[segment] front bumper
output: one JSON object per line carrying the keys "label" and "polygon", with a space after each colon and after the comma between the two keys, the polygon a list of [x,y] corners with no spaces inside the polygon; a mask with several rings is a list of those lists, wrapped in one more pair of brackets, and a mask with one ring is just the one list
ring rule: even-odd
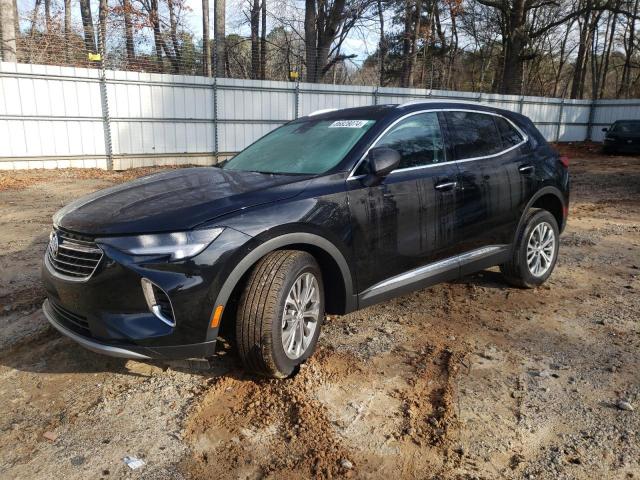
{"label": "front bumper", "polygon": [[59,317],[51,306],[51,302],[47,299],[43,304],[43,312],[49,323],[61,333],[75,341],[88,350],[113,357],[146,360],[157,358],[164,359],[204,358],[213,355],[215,351],[216,340],[197,344],[168,347],[155,347],[155,348],[131,346],[119,346],[106,344],[78,334],[63,325],[60,321]]}
{"label": "front bumper", "polygon": [[[116,357],[143,359],[155,358],[178,359],[207,357],[214,354],[218,328],[209,328],[215,299],[229,268],[233,265],[233,255],[249,236],[228,229],[199,256],[178,262],[129,256],[105,246],[101,246],[104,255],[93,275],[85,281],[71,281],[59,276],[45,257],[41,276],[48,296],[42,309],[49,322],[59,331],[92,351]],[[170,300],[175,317],[175,325],[168,325],[150,312],[141,285],[142,278],[147,278],[162,289]]]}

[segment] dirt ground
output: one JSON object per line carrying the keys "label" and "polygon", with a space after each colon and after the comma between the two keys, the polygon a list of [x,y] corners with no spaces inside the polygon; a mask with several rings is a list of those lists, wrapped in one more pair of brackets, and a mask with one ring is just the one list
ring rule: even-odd
{"label": "dirt ground", "polygon": [[[197,478],[297,478],[598,479],[640,478],[640,156],[601,156],[594,147],[562,146],[571,155],[572,197],[569,225],[563,236],[557,269],[545,286],[532,291],[506,287],[495,269],[425,290],[345,316],[326,319],[319,350],[294,378],[284,381],[261,380],[244,374],[229,349],[207,362],[145,363],[108,358],[88,352],[48,327],[39,307],[44,297],[37,278],[54,211],[79,195],[149,172],[54,171],[0,173],[0,405],[0,478]],[[125,456],[139,457],[147,464],[133,471],[122,461]]]}

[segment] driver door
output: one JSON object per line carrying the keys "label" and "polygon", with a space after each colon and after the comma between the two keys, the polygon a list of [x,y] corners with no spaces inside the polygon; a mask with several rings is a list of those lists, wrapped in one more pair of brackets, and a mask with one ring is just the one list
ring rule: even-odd
{"label": "driver door", "polygon": [[[455,208],[458,194],[457,181],[457,170],[454,164],[446,162],[446,151],[437,112],[420,112],[407,116],[392,125],[371,147],[390,147],[401,154],[400,166],[375,186],[367,187],[363,180],[371,173],[366,157],[348,181],[348,191],[357,279],[361,307],[396,295],[400,289],[410,290],[415,281],[423,280],[421,272],[411,272],[448,256],[454,238]],[[449,269],[457,276],[457,264],[451,264]]]}

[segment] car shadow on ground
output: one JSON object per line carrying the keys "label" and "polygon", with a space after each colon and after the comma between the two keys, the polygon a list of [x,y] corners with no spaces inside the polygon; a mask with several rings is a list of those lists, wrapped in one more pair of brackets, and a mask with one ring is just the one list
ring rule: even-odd
{"label": "car shadow on ground", "polygon": [[[42,324],[35,334],[0,351],[0,365],[20,371],[43,374],[63,374],[76,373],[81,374],[110,372],[126,375],[141,376],[150,375],[152,370],[171,370],[208,377],[215,377],[242,370],[240,361],[230,343],[225,341],[218,342],[216,355],[205,359],[171,360],[132,360],[106,356],[88,350],[58,332],[48,324],[41,310],[39,310],[30,315],[36,321]],[[451,284],[473,285],[479,287],[502,290],[509,288],[500,272],[485,270],[451,282]],[[151,368],[136,368],[135,364],[146,365]]]}
{"label": "car shadow on ground", "polygon": [[[239,368],[240,363],[230,346],[221,343],[217,353],[208,359],[168,360],[133,360],[102,355],[88,350],[58,332],[51,326],[43,325],[43,329],[37,334],[0,352],[0,365],[18,371],[42,374],[70,374],[113,373],[136,376],[148,376],[153,371],[172,369],[181,372],[210,377],[216,377]],[[46,320],[40,309],[37,315],[41,316],[44,325]],[[142,364],[150,368],[139,368]]]}

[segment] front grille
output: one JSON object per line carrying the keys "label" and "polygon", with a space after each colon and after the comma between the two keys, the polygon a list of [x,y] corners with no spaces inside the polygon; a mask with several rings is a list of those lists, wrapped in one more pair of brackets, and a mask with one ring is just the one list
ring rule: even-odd
{"label": "front grille", "polygon": [[74,280],[88,280],[97,268],[103,255],[102,251],[95,243],[92,238],[75,234],[60,230],[56,230],[52,233],[47,252],[47,259],[53,270],[63,277]]}
{"label": "front grille", "polygon": [[91,336],[89,325],[86,318],[68,310],[59,304],[49,299],[51,309],[59,323],[75,332],[85,336]]}

